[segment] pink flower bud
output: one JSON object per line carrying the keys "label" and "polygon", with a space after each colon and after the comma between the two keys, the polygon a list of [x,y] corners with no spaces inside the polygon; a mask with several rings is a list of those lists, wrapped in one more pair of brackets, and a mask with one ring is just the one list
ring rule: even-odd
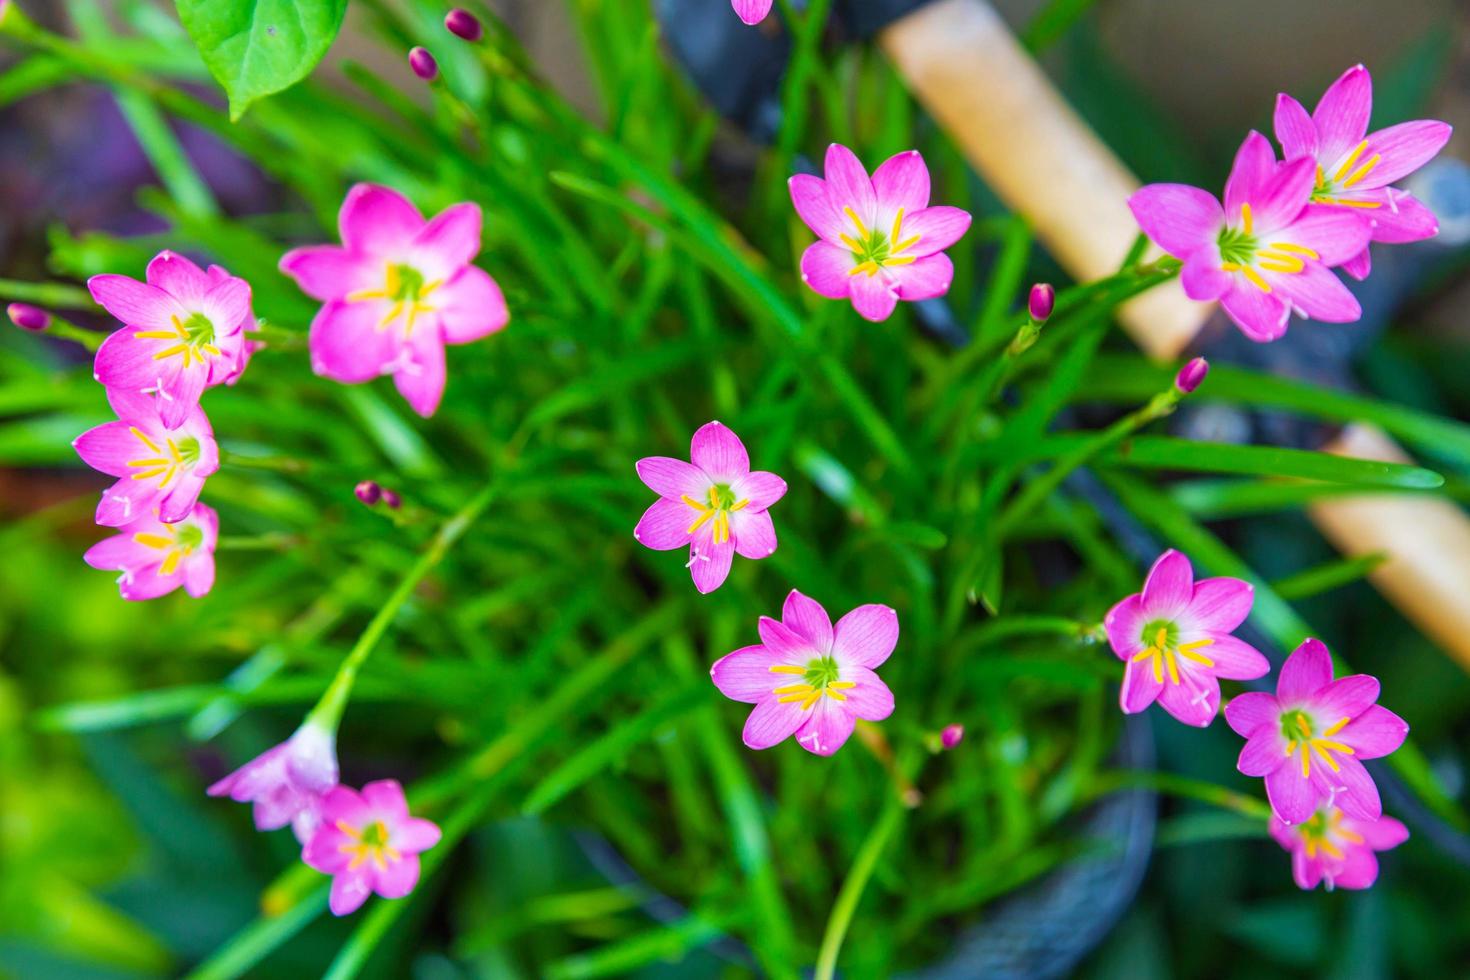
{"label": "pink flower bud", "polygon": [[381,489],[382,500],[388,507],[395,510],[400,508],[402,504],[401,497],[395,492],[386,488]]}
{"label": "pink flower bud", "polygon": [[357,498],[364,504],[370,507],[375,505],[383,498],[383,491],[380,485],[371,480],[365,480],[356,485],[354,492]]}
{"label": "pink flower bud", "polygon": [[962,740],[964,736],[964,727],[959,724],[950,724],[943,729],[940,737],[941,743],[944,749],[949,750],[955,748]]}
{"label": "pink flower bud", "polygon": [[1046,321],[1053,311],[1055,303],[1055,290],[1050,284],[1040,283],[1033,285],[1028,300],[1028,311],[1031,318],[1038,323]]}
{"label": "pink flower bud", "polygon": [[437,78],[439,72],[437,62],[433,55],[425,48],[415,46],[409,53],[409,64],[415,75],[426,81],[432,81]]}
{"label": "pink flower bud", "polygon": [[1179,371],[1175,380],[1175,386],[1182,394],[1189,394],[1196,390],[1206,377],[1209,371],[1209,363],[1202,357],[1196,357],[1185,364]]}
{"label": "pink flower bud", "polygon": [[445,26],[453,34],[467,41],[476,42],[482,37],[483,29],[480,21],[474,14],[461,8],[454,8],[449,11],[445,18]]}
{"label": "pink flower bud", "polygon": [[[23,329],[36,332],[45,331],[49,326],[52,318],[45,310],[32,305],[21,303],[12,303],[7,308],[7,313],[14,324]],[[4,0],[0,0],[0,15],[3,15]]]}

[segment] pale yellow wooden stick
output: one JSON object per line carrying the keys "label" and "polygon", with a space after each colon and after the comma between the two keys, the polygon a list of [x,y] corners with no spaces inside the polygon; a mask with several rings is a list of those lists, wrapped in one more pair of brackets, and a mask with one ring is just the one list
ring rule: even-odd
{"label": "pale yellow wooden stick", "polygon": [[[913,92],[960,148],[975,169],[1011,209],[1027,218],[1050,253],[1079,281],[1113,273],[1139,232],[1126,201],[1139,182],[1073,111],[987,3],[977,0],[938,0],[891,24],[879,41]],[[1391,556],[1372,581],[1408,617],[1470,669],[1470,519],[1453,503],[1423,496],[1374,496],[1328,499],[1309,508],[1312,519],[1340,550],[1351,557],[1381,551]],[[1217,306],[1190,301],[1174,281],[1137,298],[1120,312],[1120,322],[1145,352],[1156,359],[1174,359],[1186,350]],[[1351,426],[1330,449],[1365,458],[1407,458],[1383,433]]]}

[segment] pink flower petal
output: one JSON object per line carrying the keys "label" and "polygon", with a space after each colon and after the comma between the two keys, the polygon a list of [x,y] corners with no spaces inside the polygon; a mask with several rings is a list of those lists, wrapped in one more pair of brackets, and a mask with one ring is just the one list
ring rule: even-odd
{"label": "pink flower petal", "polygon": [[691,535],[688,529],[697,517],[697,512],[680,501],[661,496],[647,509],[635,528],[634,535],[639,542],[652,550],[665,551],[689,546]]}
{"label": "pink flower petal", "polygon": [[330,889],[329,900],[329,908],[333,915],[344,916],[356,911],[364,903],[372,891],[367,873],[368,865],[354,872],[343,871],[334,878]]}
{"label": "pink flower petal", "polygon": [[1419,120],[1401,123],[1378,131],[1368,136],[1366,148],[1360,158],[1360,164],[1380,155],[1381,161],[1355,185],[1353,190],[1365,190],[1384,187],[1416,171],[1439,153],[1451,136],[1452,127],[1443,121]]}
{"label": "pink flower petal", "polygon": [[1194,670],[1194,665],[1180,664],[1180,683],[1176,684],[1167,675],[1157,699],[1159,706],[1181,723],[1197,727],[1207,727],[1213,720],[1218,710],[1220,695],[1219,682],[1206,669]]}
{"label": "pink flower petal", "polygon": [[1253,605],[1253,585],[1238,578],[1219,577],[1200,580],[1194,583],[1192,598],[1186,616],[1190,628],[1213,633],[1230,633],[1245,621]]}
{"label": "pink flower petal", "polygon": [[1365,248],[1359,253],[1339,266],[1342,271],[1357,281],[1364,281],[1371,272],[1371,249]]}
{"label": "pink flower petal", "polygon": [[478,204],[467,202],[453,205],[438,214],[419,230],[410,243],[411,265],[424,276],[426,282],[446,279],[471,263],[481,248],[482,212]]}
{"label": "pink flower petal", "polygon": [[470,265],[458,271],[431,296],[441,324],[444,342],[450,344],[466,344],[503,329],[509,321],[508,307],[499,286],[490,275],[478,267]]}
{"label": "pink flower petal", "polygon": [[1258,235],[1270,241],[1274,232],[1293,224],[1309,202],[1315,183],[1316,164],[1312,157],[1300,157],[1281,165],[1265,180],[1251,197],[1253,228]]}
{"label": "pink flower petal", "polygon": [[712,421],[700,427],[693,435],[691,442],[691,462],[705,472],[714,483],[729,484],[750,472],[750,464],[747,452],[739,437],[719,421]]}
{"label": "pink flower petal", "polygon": [[1180,277],[1181,285],[1189,298],[1199,301],[1209,301],[1218,299],[1231,289],[1234,282],[1232,275],[1221,268],[1222,261],[1216,242],[1206,242],[1198,247],[1185,258]]}
{"label": "pink flower petal", "polygon": [[763,471],[752,471],[732,481],[730,485],[737,501],[748,500],[746,511],[757,512],[766,510],[780,500],[787,491],[787,484],[783,479],[774,473]]}
{"label": "pink flower petal", "polygon": [[821,604],[796,590],[792,590],[785,599],[782,612],[782,624],[789,630],[806,640],[810,647],[823,655],[833,649],[834,630],[830,618]]}
{"label": "pink flower petal", "polygon": [[883,322],[892,314],[899,298],[897,286],[881,271],[875,274],[863,273],[849,277],[850,298],[854,309],[864,318],[872,322]]}
{"label": "pink flower petal", "polygon": [[1347,816],[1362,820],[1375,821],[1382,816],[1381,798],[1372,777],[1356,756],[1335,755],[1339,765],[1339,771],[1332,771],[1324,764],[1318,765],[1319,760],[1313,759],[1313,774],[1325,779],[1336,791],[1333,801]]}
{"label": "pink flower petal", "polygon": [[312,298],[323,301],[343,298],[350,293],[381,288],[385,277],[384,264],[380,260],[352,253],[337,245],[319,245],[299,248],[287,252],[279,262],[280,270],[295,280],[299,288]]}
{"label": "pink flower petal", "polygon": [[1322,723],[1330,725],[1343,718],[1356,718],[1376,703],[1380,692],[1380,681],[1370,675],[1357,674],[1343,677],[1333,681],[1315,695],[1309,705],[1310,710]]}
{"label": "pink flower petal", "polygon": [[842,704],[854,717],[870,721],[881,721],[889,717],[894,709],[894,698],[891,691],[878,675],[866,667],[845,664],[841,671],[841,681],[852,681],[856,686],[839,691],[847,698]]}
{"label": "pink flower petal", "polygon": [[323,821],[305,846],[302,853],[302,861],[314,869],[327,874],[335,874],[345,870],[352,860],[352,856],[341,849],[351,843],[351,838],[336,826],[335,821]]}
{"label": "pink flower petal", "polygon": [[891,655],[899,639],[900,629],[896,610],[881,604],[865,604],[855,608],[840,618],[833,630],[832,651],[844,668],[850,666],[874,669],[884,663]]}
{"label": "pink flower petal", "polygon": [[1389,187],[1357,195],[1361,199],[1382,201],[1382,206],[1367,212],[1372,222],[1371,231],[1372,240],[1394,244],[1408,243],[1434,237],[1439,231],[1438,219],[1432,211],[1409,193],[1395,188]]}
{"label": "pink flower petal", "polygon": [[1370,759],[1382,757],[1395,751],[1403,744],[1409,730],[1407,723],[1393,712],[1379,705],[1373,705],[1358,715],[1337,734],[1336,739],[1354,747],[1357,759]]}
{"label": "pink flower petal", "polygon": [[731,0],[733,9],[743,22],[748,25],[754,25],[760,23],[769,13],[775,0]]}
{"label": "pink flower petal", "polygon": [[1155,679],[1151,664],[1147,662],[1135,662],[1131,660],[1126,663],[1124,676],[1120,691],[1120,707],[1125,714],[1133,714],[1143,711],[1159,697],[1163,684]]}
{"label": "pink flower petal", "polygon": [[394,847],[404,852],[420,853],[436,846],[443,836],[439,826],[433,822],[425,819],[406,816],[392,831],[392,842]]}
{"label": "pink flower petal", "polygon": [[811,231],[825,241],[846,251],[842,246],[841,235],[847,233],[847,219],[831,202],[825,181],[812,175],[798,174],[789,179],[788,186],[794,207],[798,215]]}
{"label": "pink flower petal", "polygon": [[830,756],[840,749],[851,735],[855,726],[855,717],[842,703],[830,698],[822,697],[806,714],[806,718],[795,734],[796,742],[811,753],[821,756]]}
{"label": "pink flower petal", "polygon": [[413,891],[417,884],[421,873],[421,862],[417,853],[406,853],[397,860],[388,862],[387,868],[376,872],[374,883],[374,889],[379,896],[388,899],[404,898]]}
{"label": "pink flower petal", "polygon": [[1111,646],[1118,659],[1127,660],[1144,649],[1147,645],[1143,639],[1143,630],[1149,619],[1143,612],[1142,598],[1139,593],[1127,597],[1115,605],[1104,618],[1104,626]]}
{"label": "pink flower petal", "polygon": [[88,287],[94,299],[116,318],[127,326],[148,329],[172,329],[174,316],[186,321],[190,314],[171,296],[158,288],[121,275],[105,274],[94,276],[88,280]]}
{"label": "pink flower petal", "polygon": [[201,396],[207,384],[209,372],[208,368],[196,362],[185,368],[173,372],[171,376],[167,374],[158,379],[158,403],[160,417],[166,429],[178,429],[198,407]]}
{"label": "pink flower petal", "polygon": [[[1257,207],[1257,202],[1266,192],[1276,174],[1277,164],[1275,154],[1268,140],[1258,132],[1251,131],[1238,149],[1224,192],[1224,211],[1228,221],[1236,225],[1242,221],[1243,206],[1249,204],[1253,210]],[[1261,221],[1260,215],[1253,215],[1254,221]]]}
{"label": "pink flower petal", "polygon": [[1274,117],[1275,134],[1282,147],[1284,158],[1289,159],[1300,156],[1317,156],[1318,151],[1316,126],[1304,107],[1292,97],[1283,93],[1278,95]]}
{"label": "pink flower petal", "polygon": [[1270,664],[1263,654],[1242,640],[1227,634],[1211,634],[1212,644],[1206,647],[1199,648],[1196,652],[1214,662],[1214,667],[1210,669],[1216,677],[1235,680],[1253,680],[1264,676],[1270,671]]}
{"label": "pink flower petal", "polygon": [[920,237],[916,243],[903,251],[902,255],[926,256],[934,254],[954,244],[964,235],[971,225],[971,215],[962,209],[948,206],[936,206],[905,215],[901,227],[901,238],[905,241],[915,236]]}
{"label": "pink flower petal", "polygon": [[[1268,800],[1277,816],[1289,825],[1299,824],[1310,818],[1316,810],[1320,797],[1311,779],[1302,777],[1301,769],[1295,760],[1285,760],[1283,752],[1283,763],[1264,775],[1265,784]],[[1245,751],[1243,750],[1239,768],[1247,775],[1252,775],[1245,768]]]}
{"label": "pink flower petal", "polygon": [[779,663],[762,645],[741,648],[717,660],[711,668],[711,679],[722,694],[731,700],[755,704],[764,698],[773,697],[773,690],[796,680],[794,675],[771,672],[769,668]]}
{"label": "pink flower petal", "polygon": [[895,282],[899,298],[906,301],[915,301],[934,298],[947,294],[954,279],[954,265],[947,255],[941,253],[924,257],[909,265],[893,267],[885,270],[891,281]]}
{"label": "pink flower petal", "polygon": [[1249,339],[1258,342],[1268,342],[1283,336],[1286,332],[1291,309],[1281,297],[1260,290],[1237,274],[1231,290],[1220,297],[1222,308]]}
{"label": "pink flower petal", "polygon": [[758,632],[763,646],[777,662],[799,665],[805,665],[808,661],[817,657],[819,653],[805,636],[796,632],[779,621],[763,615],[758,621]]}
{"label": "pink flower petal", "polygon": [[385,259],[406,259],[410,242],[426,224],[413,204],[395,190],[377,185],[360,183],[350,189],[343,202],[339,215],[339,228],[343,244],[351,251]]}
{"label": "pink flower petal", "polygon": [[759,750],[769,748],[779,743],[794,733],[807,720],[799,702],[780,703],[776,697],[769,697],[756,704],[747,719],[742,734],[742,740],[748,748]]}
{"label": "pink flower petal", "polygon": [[192,512],[198,500],[205,482],[204,478],[191,474],[184,474],[177,477],[172,486],[160,499],[159,516],[160,521],[167,524],[177,523],[187,518]]}
{"label": "pink flower petal", "polygon": [[83,560],[90,566],[99,570],[110,571],[119,570],[138,561],[137,557],[143,550],[143,546],[139,545],[127,534],[117,534],[104,539],[91,546],[83,555]]}
{"label": "pink flower petal", "polygon": [[96,523],[105,527],[121,527],[138,520],[140,516],[151,514],[156,505],[159,494],[157,484],[123,478],[102,493],[95,516]]}
{"label": "pink flower petal", "polygon": [[147,601],[173,592],[183,584],[183,579],[178,569],[167,575],[161,573],[159,564],[155,563],[144,567],[130,569],[119,585],[120,596],[126,601]]}
{"label": "pink flower petal", "polygon": [[[1286,745],[1279,729],[1271,727],[1273,722],[1261,726],[1249,737],[1238,758],[1237,767],[1242,774],[1255,777],[1266,776],[1285,765],[1292,765],[1285,751]],[[1230,703],[1240,700],[1236,698]]]}
{"label": "pink flower petal", "polygon": [[1363,209],[1345,208],[1322,205],[1308,205],[1289,226],[1270,236],[1267,242],[1283,241],[1310,248],[1318,254],[1320,262],[1330,267],[1340,264],[1361,252],[1371,238],[1372,226]]}
{"label": "pink flower petal", "polygon": [[877,220],[879,229],[890,227],[899,209],[903,209],[906,216],[904,222],[905,238],[914,233],[908,229],[908,218],[928,208],[931,190],[929,170],[918,150],[909,150],[895,155],[882,163],[873,173],[871,180],[877,202]]}
{"label": "pink flower petal", "polygon": [[395,386],[415,412],[425,418],[431,417],[438,408],[445,389],[447,377],[446,355],[442,338],[430,331],[415,331],[410,341],[411,358],[399,363],[393,373]]}
{"label": "pink flower petal", "polygon": [[1170,549],[1158,558],[1148,574],[1142,591],[1142,608],[1150,619],[1175,619],[1184,613],[1192,600],[1194,587],[1192,568],[1188,559],[1180,552]]}
{"label": "pink flower petal", "polygon": [[1303,316],[1323,322],[1336,323],[1354,322],[1361,317],[1361,307],[1357,299],[1331,271],[1319,263],[1307,262],[1301,272],[1293,274],[1275,273],[1264,273],[1273,286],[1274,293],[1289,303]]}
{"label": "pink flower petal", "polygon": [[1363,837],[1365,845],[1375,851],[1389,850],[1398,846],[1408,839],[1409,833],[1405,825],[1395,818],[1385,816],[1376,821],[1368,822],[1353,821],[1347,829]]}
{"label": "pink flower petal", "polygon": [[818,241],[807,247],[800,260],[801,279],[815,292],[829,299],[843,299],[849,297],[853,269],[856,264],[854,254],[846,248],[833,245],[825,241]]}
{"label": "pink flower petal", "polygon": [[1261,728],[1268,726],[1279,726],[1281,707],[1274,696],[1264,692],[1248,692],[1235,697],[1226,705],[1224,713],[1227,723],[1237,734],[1247,738],[1254,736]]}
{"label": "pink flower petal", "polygon": [[243,279],[229,278],[212,286],[201,302],[199,311],[212,322],[217,337],[237,333],[252,321],[250,287]]}
{"label": "pink flower petal", "polygon": [[309,335],[312,369],[318,375],[346,383],[361,383],[379,376],[397,355],[399,343],[394,331],[378,328],[387,311],[387,305],[381,301],[348,302],[343,300],[332,300],[321,308],[313,320]]}
{"label": "pink flower petal", "polygon": [[1319,141],[1319,157],[1324,161],[1336,161],[1347,154],[1364,139],[1371,114],[1372,96],[1371,76],[1361,64],[1349,69],[1328,88],[1317,105],[1313,118]]}
{"label": "pink flower petal", "polygon": [[212,552],[197,553],[186,561],[184,569],[184,586],[187,593],[194,598],[200,598],[209,593],[214,585],[216,571],[215,560]]}
{"label": "pink flower petal", "polygon": [[757,560],[766,558],[774,554],[777,547],[777,539],[772,519],[767,511],[754,511],[747,509],[730,514],[731,537],[737,554],[748,559]]}
{"label": "pink flower petal", "polygon": [[409,813],[407,802],[400,783],[395,780],[389,779],[367,783],[362,789],[360,795],[367,805],[374,810],[377,818],[392,823],[408,819]]}
{"label": "pink flower petal", "polygon": [[1371,887],[1376,881],[1379,871],[1378,859],[1371,849],[1359,846],[1348,846],[1341,868],[1332,880],[1333,888],[1359,890]]}
{"label": "pink flower petal", "polygon": [[1214,242],[1225,223],[1225,215],[1218,200],[1202,189],[1180,184],[1151,184],[1140,189],[1129,198],[1128,204],[1144,233],[1164,250],[1177,257],[1184,258],[1205,242]]}
{"label": "pink flower petal", "polygon": [[711,482],[708,476],[697,467],[685,461],[668,457],[648,457],[638,461],[635,466],[638,477],[646,486],[662,497],[678,500],[682,496],[687,496],[706,504]]}
{"label": "pink flower petal", "polygon": [[824,173],[830,202],[837,213],[844,214],[844,208],[851,208],[871,231],[876,227],[876,194],[864,166],[849,148],[833,142],[829,147],[826,155]]}
{"label": "pink flower petal", "polygon": [[186,307],[196,308],[214,283],[207,274],[189,259],[172,251],[165,250],[154,257],[148,265],[145,276],[147,283],[162,290]]}
{"label": "pink flower petal", "polygon": [[135,470],[127,465],[142,454],[146,447],[131,433],[132,425],[125,421],[114,421],[89,429],[72,442],[73,447],[88,466],[103,473],[114,476],[128,476]]}
{"label": "pink flower petal", "polygon": [[691,544],[691,576],[698,591],[702,594],[707,594],[719,588],[728,576],[734,555],[734,544],[729,539],[718,543],[713,541],[714,521],[709,521],[696,531]]}
{"label": "pink flower petal", "polygon": [[1319,691],[1332,682],[1333,668],[1330,652],[1320,640],[1310,637],[1301,643],[1286,660],[1281,669],[1277,689],[1277,700],[1286,708],[1307,703]]}

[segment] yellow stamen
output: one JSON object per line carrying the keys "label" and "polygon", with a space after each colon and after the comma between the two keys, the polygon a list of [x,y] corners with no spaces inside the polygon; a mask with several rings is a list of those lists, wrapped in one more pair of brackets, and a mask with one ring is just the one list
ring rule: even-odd
{"label": "yellow stamen", "polygon": [[1271,293],[1271,287],[1255,269],[1249,266],[1244,266],[1240,269],[1248,279],[1265,293]]}
{"label": "yellow stamen", "polygon": [[849,206],[842,209],[853,222],[859,234],[860,238],[865,240],[870,237],[868,230],[863,222],[852,208]]}
{"label": "yellow stamen", "polygon": [[1329,736],[1334,735],[1343,729],[1350,721],[1350,717],[1343,717],[1336,723],[1325,731],[1324,734]]}
{"label": "yellow stamen", "polygon": [[856,682],[844,681],[835,681],[830,683],[826,686],[829,690],[834,689],[844,689],[851,688],[856,686]]}
{"label": "yellow stamen", "polygon": [[1272,242],[1270,247],[1279,251],[1295,253],[1307,256],[1311,259],[1316,260],[1320,259],[1320,255],[1314,250],[1308,247],[1293,243],[1279,242]]}
{"label": "yellow stamen", "polygon": [[176,354],[183,353],[185,360],[185,366],[188,365],[190,347],[186,344],[179,344],[158,352],[153,355],[153,360],[160,360]]}
{"label": "yellow stamen", "polygon": [[148,448],[154,452],[160,452],[162,451],[156,443],[152,441],[149,437],[136,427],[130,427],[130,433],[144,443]]}
{"label": "yellow stamen", "polygon": [[1171,682],[1177,685],[1181,682],[1177,663],[1172,648],[1166,648],[1164,654],[1167,664]]}
{"label": "yellow stamen", "polygon": [[1363,179],[1377,166],[1381,159],[1381,155],[1375,154],[1373,157],[1359,167],[1343,184],[1344,189],[1350,188]]}
{"label": "yellow stamen", "polygon": [[160,573],[164,575],[171,575],[176,571],[180,561],[181,552],[175,548],[168,553],[160,567]]}
{"label": "yellow stamen", "polygon": [[[896,213],[889,238],[891,243],[897,243],[899,240],[901,225],[904,213],[904,208],[900,207]],[[893,251],[902,251],[901,247],[894,245]]]}
{"label": "yellow stamen", "polygon": [[1319,756],[1326,762],[1333,772],[1340,772],[1340,766],[1332,755],[1324,749],[1320,741],[1314,740],[1311,744]]}
{"label": "yellow stamen", "polygon": [[1243,203],[1241,207],[1241,215],[1244,233],[1248,235],[1253,234],[1253,223],[1252,210],[1249,203]]}
{"label": "yellow stamen", "polygon": [[1334,182],[1342,181],[1365,150],[1367,146],[1367,141],[1365,140],[1358,144],[1352,152],[1344,161],[1336,172],[1333,178]]}
{"label": "yellow stamen", "polygon": [[[134,338],[141,339],[171,339],[183,335],[182,328],[178,331],[169,331],[165,330],[161,331],[138,331],[133,334]],[[177,318],[173,321],[178,324]]]}
{"label": "yellow stamen", "polygon": [[1312,730],[1305,717],[1298,713],[1295,717],[1295,724],[1305,737],[1310,738],[1312,734]]}
{"label": "yellow stamen", "polygon": [[794,674],[802,675],[806,673],[806,668],[795,665],[780,664],[768,667],[769,672],[775,673]]}
{"label": "yellow stamen", "polygon": [[[1339,829],[1335,832],[1343,839],[1356,844],[1364,844],[1364,839],[1361,835],[1350,831]],[[1340,823],[1340,818],[1333,822]]]}
{"label": "yellow stamen", "polygon": [[831,690],[830,686],[826,693],[829,697],[839,701],[846,701],[847,699],[846,695],[839,692]]}
{"label": "yellow stamen", "polygon": [[810,710],[815,703],[822,697],[822,690],[816,690],[802,703],[802,710]]}
{"label": "yellow stamen", "polygon": [[805,700],[811,696],[809,690],[778,697],[778,703],[791,703]]}
{"label": "yellow stamen", "polygon": [[1163,680],[1163,675],[1162,658],[1157,656],[1152,660],[1153,673],[1156,683],[1162,684]]}
{"label": "yellow stamen", "polygon": [[778,695],[788,694],[800,691],[804,695],[811,692],[811,685],[803,683],[783,686],[773,689],[772,693]]}
{"label": "yellow stamen", "polygon": [[1157,648],[1150,646],[1132,657],[1132,662],[1138,662],[1156,656],[1158,652]]}
{"label": "yellow stamen", "polygon": [[1343,852],[1333,843],[1329,839],[1323,838],[1321,844],[1323,850],[1332,857],[1339,860],[1343,858]]}
{"label": "yellow stamen", "polygon": [[1325,746],[1334,751],[1342,754],[1351,755],[1355,754],[1352,747],[1337,741],[1321,738],[1317,738],[1312,740],[1314,745]]}
{"label": "yellow stamen", "polygon": [[139,543],[149,547],[160,549],[166,549],[171,547],[173,543],[172,539],[161,535],[144,532],[134,534],[134,540]]}
{"label": "yellow stamen", "polygon": [[1366,208],[1370,209],[1377,208],[1382,206],[1382,202],[1357,200],[1338,197],[1328,197],[1320,199],[1325,203],[1346,207]]}
{"label": "yellow stamen", "polygon": [[1302,761],[1302,774],[1303,778],[1309,778],[1310,774],[1310,759],[1311,755],[1309,745],[1304,744],[1302,747],[1301,757]]}
{"label": "yellow stamen", "polygon": [[1294,755],[1298,743],[1294,740],[1289,740],[1287,746],[1285,754],[1288,757]]}
{"label": "yellow stamen", "polygon": [[855,266],[849,273],[850,278],[864,272],[870,277],[876,274],[880,268],[875,260],[869,260]]}

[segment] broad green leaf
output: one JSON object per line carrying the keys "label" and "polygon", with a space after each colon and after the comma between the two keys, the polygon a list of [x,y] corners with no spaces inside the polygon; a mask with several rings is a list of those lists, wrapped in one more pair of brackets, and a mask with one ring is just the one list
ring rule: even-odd
{"label": "broad green leaf", "polygon": [[306,77],[326,53],[341,26],[347,0],[175,0],[181,20],[198,48],[207,67],[228,94],[231,120],[237,120],[254,101],[287,88]]}

